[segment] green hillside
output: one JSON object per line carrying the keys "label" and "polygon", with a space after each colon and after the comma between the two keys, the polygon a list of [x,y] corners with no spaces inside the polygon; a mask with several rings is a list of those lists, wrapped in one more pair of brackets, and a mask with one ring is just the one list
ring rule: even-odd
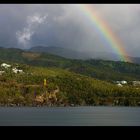
{"label": "green hillside", "polygon": [[[140,65],[131,63],[110,61],[98,60],[81,60],[67,59],[63,57],[58,56],[45,53],[32,52],[9,48],[9,49],[4,48],[0,48],[0,64],[5,63],[12,65],[8,68],[0,67],[0,106],[5,105],[12,106],[16,105],[29,106],[43,105],[52,106],[80,105],[117,105],[136,106],[140,105],[140,86],[134,86],[131,82],[135,80],[140,81]],[[118,86],[115,82],[119,80],[127,80],[128,84],[122,86]],[[24,72],[13,72],[15,68],[20,70]],[[47,84],[45,87],[44,79],[46,79]]]}
{"label": "green hillside", "polygon": [[[35,67],[21,64],[17,64],[13,63],[12,67],[18,66],[21,69],[23,69],[24,73],[20,73],[16,74],[12,72],[11,68],[7,69],[5,73],[0,76],[0,104],[3,105],[26,105],[30,106],[43,105],[54,106],[77,105],[124,105],[129,106],[127,105],[135,106],[139,105],[140,97],[140,89],[132,86],[127,86],[119,87],[114,84],[99,80],[86,76],[67,71],[62,69],[56,68],[51,68]],[[47,81],[47,86],[43,86],[45,78]]]}
{"label": "green hillside", "polygon": [[34,66],[45,67],[52,67],[64,69],[73,72],[84,75],[88,76],[102,80],[110,81],[125,80],[129,81],[136,80],[140,80],[140,65],[131,63],[121,62],[112,61],[96,60],[90,59],[92,60],[81,60],[67,59],[63,57],[58,56],[49,54],[47,53],[36,53],[25,51],[18,49],[8,49],[0,48],[0,60],[14,62],[26,64]]}

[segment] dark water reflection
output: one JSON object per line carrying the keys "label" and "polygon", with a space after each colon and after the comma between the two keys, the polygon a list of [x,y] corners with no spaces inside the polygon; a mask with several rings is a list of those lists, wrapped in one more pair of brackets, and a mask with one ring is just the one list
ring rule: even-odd
{"label": "dark water reflection", "polygon": [[18,107],[1,107],[0,110],[0,126],[140,126],[140,107]]}

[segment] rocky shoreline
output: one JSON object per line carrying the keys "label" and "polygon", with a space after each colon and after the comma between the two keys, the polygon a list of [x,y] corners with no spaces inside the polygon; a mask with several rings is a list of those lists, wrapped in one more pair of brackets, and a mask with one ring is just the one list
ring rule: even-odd
{"label": "rocky shoreline", "polygon": [[[81,105],[69,104],[62,104],[58,105],[54,104],[56,105],[50,104],[49,105],[43,104],[45,105],[39,104],[27,104],[29,105],[21,104],[0,104],[0,107],[75,107],[88,106],[90,105]],[[109,106],[114,107],[112,106],[116,107],[118,106],[119,107],[139,107],[140,105],[134,106],[120,105],[91,105],[90,106],[91,107],[98,106],[102,106],[111,107]]]}

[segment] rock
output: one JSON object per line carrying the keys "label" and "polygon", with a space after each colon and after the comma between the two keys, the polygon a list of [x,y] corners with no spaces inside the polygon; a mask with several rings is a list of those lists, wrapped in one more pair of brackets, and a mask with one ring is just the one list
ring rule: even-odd
{"label": "rock", "polygon": [[76,105],[72,104],[69,106],[73,106],[72,107]]}
{"label": "rock", "polygon": [[6,72],[4,71],[0,71],[0,75],[1,75]]}
{"label": "rock", "polygon": [[36,96],[35,101],[37,104],[42,104],[44,101],[44,97],[42,96]]}

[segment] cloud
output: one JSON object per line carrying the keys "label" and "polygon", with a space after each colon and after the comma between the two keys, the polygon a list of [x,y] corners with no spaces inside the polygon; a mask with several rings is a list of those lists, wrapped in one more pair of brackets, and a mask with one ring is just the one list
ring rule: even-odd
{"label": "cloud", "polygon": [[36,14],[32,16],[28,16],[27,19],[26,23],[27,21],[27,26],[22,29],[21,31],[17,31],[16,33],[16,37],[19,43],[20,44],[25,48],[29,47],[30,42],[31,38],[34,34],[39,25],[44,23],[46,20],[47,15],[43,16],[41,16],[41,15],[37,13],[38,14]]}
{"label": "cloud", "polygon": [[[0,46],[9,47],[27,48],[38,45],[62,47],[66,48],[70,48],[74,50],[79,50],[83,52],[86,51],[90,52],[103,51],[109,51],[113,52],[106,42],[104,37],[96,32],[96,28],[91,21],[86,15],[87,14],[77,8],[76,8],[75,4],[15,4],[4,4],[0,6]],[[137,4],[93,4],[94,8],[103,20],[105,20],[115,34],[124,44],[124,48],[128,51],[130,55],[135,56],[139,56],[140,48],[139,43],[140,45],[140,17],[139,19],[140,11],[140,6]]]}

